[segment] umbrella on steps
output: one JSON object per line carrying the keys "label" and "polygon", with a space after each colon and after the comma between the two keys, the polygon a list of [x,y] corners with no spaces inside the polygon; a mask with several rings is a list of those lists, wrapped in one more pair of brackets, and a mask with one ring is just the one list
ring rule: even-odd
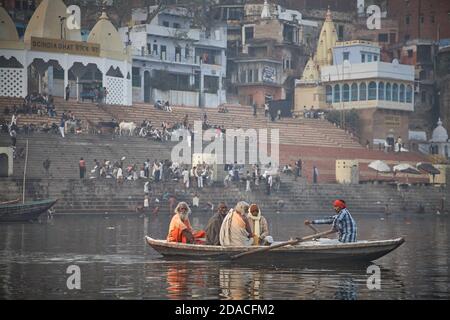
{"label": "umbrella on steps", "polygon": [[395,172],[399,172],[409,174],[421,174],[420,171],[415,168],[409,164],[405,163],[403,163],[393,167],[393,171]]}
{"label": "umbrella on steps", "polygon": [[429,174],[434,175],[440,174],[440,170],[439,170],[430,163],[418,163],[416,166],[417,169],[425,172]]}
{"label": "umbrella on steps", "polygon": [[417,169],[429,174],[432,175],[433,179],[433,184],[435,181],[435,175],[437,175],[441,173],[440,170],[439,170],[430,163],[418,163],[416,166]]}
{"label": "umbrella on steps", "polygon": [[379,172],[383,173],[387,173],[391,172],[391,168],[384,162],[380,160],[377,160],[372,162],[367,166],[370,168],[376,171],[377,173],[377,178]]}
{"label": "umbrella on steps", "polygon": [[406,175],[406,181],[408,184],[408,174],[411,174],[418,175],[422,173],[409,164],[405,163],[403,163],[393,167],[394,174],[398,172],[407,174]]}
{"label": "umbrella on steps", "polygon": [[379,160],[375,160],[377,161],[374,161],[369,164],[369,168],[370,168],[378,172],[387,173],[391,172],[391,168],[384,162]]}

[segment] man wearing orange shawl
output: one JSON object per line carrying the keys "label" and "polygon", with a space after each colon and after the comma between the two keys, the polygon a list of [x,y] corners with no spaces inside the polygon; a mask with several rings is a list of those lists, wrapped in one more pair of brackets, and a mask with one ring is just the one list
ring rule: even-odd
{"label": "man wearing orange shawl", "polygon": [[188,244],[199,244],[204,243],[200,239],[205,237],[205,232],[203,231],[194,232],[191,226],[189,219],[189,215],[191,211],[187,203],[181,201],[175,209],[175,214],[172,219],[169,228],[167,239],[168,242],[176,242]]}

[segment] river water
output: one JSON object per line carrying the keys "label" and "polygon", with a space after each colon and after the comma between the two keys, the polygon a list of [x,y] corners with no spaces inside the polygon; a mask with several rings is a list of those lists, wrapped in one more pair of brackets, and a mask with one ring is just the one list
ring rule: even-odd
{"label": "river water", "polygon": [[[426,215],[409,215],[389,216],[372,214],[368,215],[354,215],[359,227],[359,239],[388,239],[402,236],[406,238],[406,243],[387,256],[375,262],[380,267],[381,289],[369,290],[367,284],[368,279],[367,266],[344,267],[316,266],[312,267],[238,266],[225,262],[189,261],[166,261],[144,243],[144,235],[150,235],[155,238],[165,238],[170,216],[164,215],[146,217],[128,216],[57,216],[39,223],[15,224],[0,224],[0,299],[228,299],[450,299],[450,277],[448,268],[450,253],[449,241],[450,220],[448,216]],[[300,215],[266,215],[271,231],[276,241],[312,234],[302,223],[308,217]],[[67,269],[73,265],[80,267],[80,290],[69,290],[67,286]],[[201,227],[207,224],[208,216],[201,213],[194,213],[190,219],[194,227]]]}

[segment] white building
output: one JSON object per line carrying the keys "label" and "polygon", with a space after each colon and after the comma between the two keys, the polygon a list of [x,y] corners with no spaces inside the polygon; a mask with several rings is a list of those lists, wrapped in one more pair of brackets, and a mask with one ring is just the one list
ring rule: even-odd
{"label": "white building", "polygon": [[392,63],[380,62],[380,49],[378,45],[364,41],[352,41],[345,43],[339,43],[333,49],[333,59],[336,63],[321,68],[321,82],[325,87],[326,103],[335,109],[361,109],[374,108],[414,112],[414,67],[409,65],[400,65],[395,59]]}
{"label": "white building", "polygon": [[105,87],[108,91],[106,103],[110,104],[127,105],[132,105],[131,86],[131,60],[125,48],[117,31],[110,21],[107,15],[103,13],[89,35],[87,43],[82,41],[80,30],[68,27],[69,16],[66,5],[60,0],[43,0],[35,11],[27,27],[23,41],[19,38],[13,22],[4,8],[0,7],[1,28],[0,39],[0,96],[9,97],[26,97],[27,93],[38,92],[63,97],[67,86],[71,88],[71,97],[79,98],[85,90],[90,90],[94,87]]}
{"label": "white building", "polygon": [[145,9],[133,10],[133,20],[137,24],[132,27],[120,29],[123,42],[131,45],[133,60],[132,84],[133,88],[133,102],[155,102],[163,99],[173,105],[186,105],[214,107],[226,102],[226,96],[223,86],[226,76],[226,61],[227,35],[226,26],[219,27],[209,32],[192,28],[192,19],[185,8],[168,8],[158,13],[150,24],[138,24],[146,20],[147,14]]}
{"label": "white building", "polygon": [[426,143],[419,144],[419,151],[425,154],[434,155],[438,155],[446,159],[450,159],[450,142],[447,130],[442,126],[442,122],[440,118],[434,131],[433,131],[431,139]]}

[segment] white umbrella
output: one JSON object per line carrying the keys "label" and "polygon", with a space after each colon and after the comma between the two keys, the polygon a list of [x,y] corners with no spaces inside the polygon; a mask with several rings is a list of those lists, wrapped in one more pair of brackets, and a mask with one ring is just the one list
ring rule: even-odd
{"label": "white umbrella", "polygon": [[410,174],[420,174],[420,171],[419,171],[415,168],[409,164],[405,163],[403,163],[396,166],[394,166],[393,170],[394,172],[398,172]]}
{"label": "white umbrella", "polygon": [[377,160],[372,162],[367,166],[370,168],[378,172],[387,173],[391,172],[391,168],[384,162],[379,160]]}

